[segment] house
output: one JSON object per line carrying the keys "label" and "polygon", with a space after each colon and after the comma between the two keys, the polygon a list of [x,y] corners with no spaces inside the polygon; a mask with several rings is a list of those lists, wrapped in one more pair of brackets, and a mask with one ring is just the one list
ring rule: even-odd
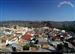
{"label": "house", "polygon": [[49,29],[49,27],[42,27],[42,29]]}
{"label": "house", "polygon": [[1,39],[1,43],[5,43],[8,37],[9,36],[2,36],[0,39]]}
{"label": "house", "polygon": [[65,39],[69,39],[73,37],[68,34],[67,35],[65,38]]}
{"label": "house", "polygon": [[21,37],[23,40],[27,40],[27,41],[31,40],[32,37],[30,33],[28,32],[27,32]]}
{"label": "house", "polygon": [[10,40],[10,42],[7,38],[6,43],[6,45],[9,44],[17,43],[14,41]]}
{"label": "house", "polygon": [[61,31],[59,29],[55,28],[53,28],[53,31]]}
{"label": "house", "polygon": [[44,43],[40,46],[43,48],[48,49],[49,48],[49,44],[48,43]]}
{"label": "house", "polygon": [[25,33],[25,31],[20,29],[19,29],[14,32],[16,33],[21,33],[23,36]]}
{"label": "house", "polygon": [[38,38],[39,41],[38,44],[48,43],[46,39],[42,38]]}
{"label": "house", "polygon": [[6,29],[2,32],[6,35],[10,35],[14,32],[13,31],[9,29]]}

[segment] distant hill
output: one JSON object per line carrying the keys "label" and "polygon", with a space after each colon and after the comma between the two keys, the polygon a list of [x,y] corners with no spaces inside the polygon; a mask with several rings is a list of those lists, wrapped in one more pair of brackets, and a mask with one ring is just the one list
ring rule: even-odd
{"label": "distant hill", "polygon": [[1,23],[0,21],[0,26],[8,26],[17,25],[22,26],[35,27],[40,27],[45,26],[54,27],[67,30],[75,32],[75,21],[67,21],[61,22],[49,21],[2,21]]}

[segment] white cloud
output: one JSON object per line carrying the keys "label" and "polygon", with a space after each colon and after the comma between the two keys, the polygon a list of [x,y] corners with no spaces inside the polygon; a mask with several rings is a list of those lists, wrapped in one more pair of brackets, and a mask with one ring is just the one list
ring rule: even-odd
{"label": "white cloud", "polygon": [[65,4],[72,6],[70,7],[74,7],[74,6],[70,1],[62,1],[64,2],[60,2],[57,7],[60,7]]}

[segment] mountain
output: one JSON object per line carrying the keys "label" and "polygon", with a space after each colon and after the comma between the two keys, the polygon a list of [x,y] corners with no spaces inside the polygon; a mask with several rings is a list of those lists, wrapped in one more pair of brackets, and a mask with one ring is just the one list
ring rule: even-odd
{"label": "mountain", "polygon": [[17,25],[22,26],[35,27],[39,27],[46,26],[58,28],[67,30],[75,32],[75,21],[66,21],[62,22],[50,21],[2,21],[1,23],[0,21],[0,26],[8,26]]}

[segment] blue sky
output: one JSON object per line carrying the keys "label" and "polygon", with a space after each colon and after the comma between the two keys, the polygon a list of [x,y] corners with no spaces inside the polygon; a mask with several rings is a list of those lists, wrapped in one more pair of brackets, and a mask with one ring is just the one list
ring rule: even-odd
{"label": "blue sky", "polygon": [[[10,20],[8,21],[13,20],[22,20],[27,21],[25,20],[30,21],[48,21],[46,20],[51,21],[74,21],[75,19],[75,4],[75,0],[0,0],[0,21],[6,21]],[[59,3],[64,1],[70,1],[74,6],[74,7],[71,7],[71,5],[67,4],[60,5],[62,6],[60,7],[57,6],[61,4]]]}

